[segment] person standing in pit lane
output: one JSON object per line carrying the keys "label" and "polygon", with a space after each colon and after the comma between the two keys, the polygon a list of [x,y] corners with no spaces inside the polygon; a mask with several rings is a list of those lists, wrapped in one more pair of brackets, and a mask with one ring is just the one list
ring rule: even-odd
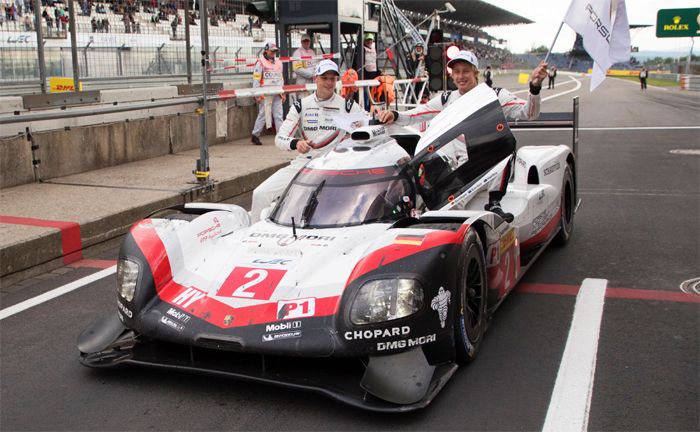
{"label": "person standing in pit lane", "polygon": [[485,82],[488,86],[492,88],[493,87],[492,72],[491,67],[492,66],[488,65],[485,70],[484,75]]}
{"label": "person standing in pit lane", "polygon": [[[279,50],[276,44],[272,42],[269,42],[264,46],[262,55],[256,61],[253,74],[253,87],[282,87],[284,84],[282,72],[282,62],[275,57]],[[279,132],[283,121],[283,103],[286,98],[284,92],[278,95],[268,96],[259,96],[255,98],[258,103],[258,115],[255,122],[251,138],[251,142],[256,145],[262,145],[259,138],[265,128],[266,122],[266,115],[265,110],[269,108],[273,119],[276,130]],[[272,105],[266,108],[266,104]]]}
{"label": "person standing in pit lane", "polygon": [[[380,122],[389,124],[395,122],[401,125],[410,125],[430,120],[440,112],[463,95],[477,86],[479,74],[478,69],[478,59],[471,51],[461,50],[446,65],[452,69],[451,75],[454,82],[457,87],[457,91],[449,91],[435,97],[426,104],[420,105],[413,109],[400,113],[388,110],[379,112],[377,117]],[[502,108],[507,119],[535,119],[539,116],[540,108],[540,94],[542,82],[547,75],[546,69],[547,63],[541,62],[531,73],[529,85],[530,89],[528,102],[520,99],[504,88],[494,88]],[[502,175],[495,178],[488,184],[489,196],[489,202],[484,209],[497,214],[510,223],[513,219],[512,213],[506,213],[501,209],[500,202],[505,193],[511,170],[511,162],[506,167]],[[461,152],[455,151],[458,157],[467,157],[465,149]],[[459,142],[454,144],[459,147]]]}
{"label": "person standing in pit lane", "polygon": [[548,77],[548,89],[554,89],[555,87],[555,79],[557,75],[557,70],[556,65],[553,65],[548,71],[547,73]]}
{"label": "person standing in pit lane", "polygon": [[[286,118],[275,139],[275,144],[281,149],[287,151],[295,151],[300,154],[287,166],[279,170],[256,188],[253,192],[251,211],[251,222],[257,222],[260,218],[260,212],[280,197],[293,178],[312,158],[320,156],[333,149],[336,144],[345,138],[345,132],[337,128],[333,117],[338,114],[362,112],[363,110],[351,99],[346,100],[334,92],[340,74],[336,63],[331,60],[321,60],[314,71],[314,81],[317,86],[316,91],[311,95],[296,101],[290,108]],[[296,137],[297,130],[301,137]]]}
{"label": "person standing in pit lane", "polygon": [[[317,52],[312,48],[311,37],[307,34],[301,34],[301,47],[295,50],[292,55],[292,71],[294,72],[296,79],[296,84],[305,84],[313,82],[313,73],[318,62],[317,60],[303,59],[303,57],[315,57]],[[308,96],[308,92],[299,92],[291,94],[291,101],[294,102],[304,97]]]}
{"label": "person standing in pit lane", "polygon": [[643,67],[640,72],[639,75],[641,90],[643,90],[647,89],[647,82],[648,72],[646,68],[647,67]]}

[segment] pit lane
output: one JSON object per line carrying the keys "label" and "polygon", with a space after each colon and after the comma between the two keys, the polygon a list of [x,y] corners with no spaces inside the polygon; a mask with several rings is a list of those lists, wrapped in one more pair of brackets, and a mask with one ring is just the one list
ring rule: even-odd
{"label": "pit lane", "polygon": [[[491,325],[476,363],[460,370],[428,409],[403,415],[380,415],[361,412],[316,395],[243,382],[147,369],[93,371],[78,365],[74,339],[87,323],[113,308],[115,276],[109,276],[1,320],[2,351],[0,355],[0,423],[4,430],[233,430],[405,429],[410,430],[542,430],[567,341],[578,288],[585,278],[606,279],[608,287],[630,295],[605,298],[598,344],[588,430],[696,430],[698,425],[699,303],[675,299],[681,282],[700,276],[699,252],[700,164],[697,156],[672,154],[670,149],[699,149],[698,129],[680,129],[675,126],[697,127],[698,95],[650,88],[645,93],[623,81],[609,79],[592,95],[586,79],[578,91],[543,102],[543,111],[569,110],[571,95],[581,96],[581,139],[579,147],[579,197],[584,201],[576,217],[573,238],[567,247],[547,249],[523,280],[521,289],[504,302]],[[61,269],[16,286],[2,287],[2,309],[92,274],[99,269],[85,267]],[[518,145],[569,143],[569,131],[517,131]],[[98,259],[114,260],[117,250],[110,250]],[[555,92],[573,89],[573,84],[558,84]],[[516,89],[515,84],[500,81],[496,84]]]}

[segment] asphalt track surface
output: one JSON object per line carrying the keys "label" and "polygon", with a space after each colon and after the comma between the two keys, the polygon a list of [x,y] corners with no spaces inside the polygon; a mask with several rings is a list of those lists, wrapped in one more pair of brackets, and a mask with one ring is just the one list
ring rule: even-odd
{"label": "asphalt track surface", "polygon": [[[0,321],[0,430],[26,430],[543,430],[572,320],[578,287],[588,278],[607,280],[608,293],[602,312],[587,430],[690,431],[699,430],[700,305],[697,295],[679,295],[681,281],[700,277],[700,156],[673,154],[670,150],[687,149],[700,151],[700,97],[696,94],[652,88],[642,93],[634,83],[609,78],[593,95],[587,91],[588,80],[579,78],[583,86],[574,92],[543,101],[543,111],[570,110],[571,96],[581,96],[581,131],[579,151],[579,196],[583,203],[575,219],[574,237],[566,247],[547,250],[496,314],[476,362],[459,370],[428,409],[401,415],[383,415],[359,411],[314,394],[225,379],[149,369],[90,370],[79,365],[75,339],[90,321],[114,310],[114,274]],[[100,270],[92,267],[64,268],[1,290],[3,309]],[[517,131],[518,144],[567,143],[571,133],[559,130]],[[554,91],[544,90],[545,98],[577,88],[577,83],[563,76]],[[117,250],[110,250],[92,265],[112,266]]]}

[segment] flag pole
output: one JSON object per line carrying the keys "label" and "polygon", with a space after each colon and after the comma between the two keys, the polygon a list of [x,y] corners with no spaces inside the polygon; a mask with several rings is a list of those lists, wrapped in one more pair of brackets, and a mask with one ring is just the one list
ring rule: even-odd
{"label": "flag pole", "polygon": [[564,23],[562,20],[552,43],[548,51],[544,60],[545,64],[547,61],[549,56],[552,51],[556,41],[559,35]]}

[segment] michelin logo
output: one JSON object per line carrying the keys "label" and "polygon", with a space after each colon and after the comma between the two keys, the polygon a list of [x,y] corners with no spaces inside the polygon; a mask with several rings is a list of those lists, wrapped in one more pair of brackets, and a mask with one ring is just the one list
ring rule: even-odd
{"label": "michelin logo", "polygon": [[302,332],[299,330],[295,331],[277,333],[262,334],[262,342],[267,342],[281,340],[294,338],[298,338],[302,336]]}

